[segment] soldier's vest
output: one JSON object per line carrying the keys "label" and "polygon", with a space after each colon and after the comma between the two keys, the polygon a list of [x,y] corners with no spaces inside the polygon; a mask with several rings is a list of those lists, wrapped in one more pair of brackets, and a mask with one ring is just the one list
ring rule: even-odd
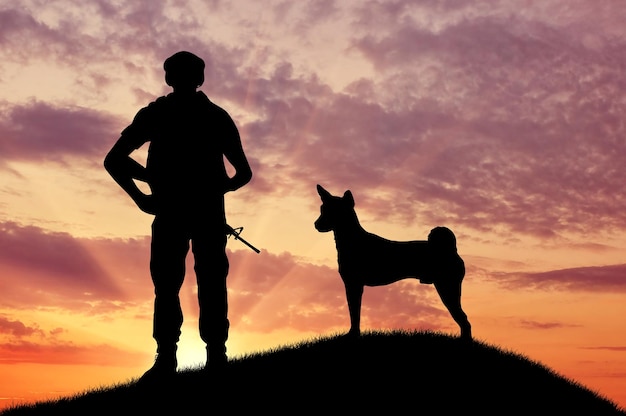
{"label": "soldier's vest", "polygon": [[196,95],[185,100],[173,95],[158,98],[154,105],[153,132],[148,152],[147,167],[150,186],[153,194],[160,204],[173,208],[183,205],[192,205],[203,204],[205,200],[223,196],[223,192],[227,176],[223,157],[224,141],[228,132],[225,125],[223,110],[213,104],[203,95]]}

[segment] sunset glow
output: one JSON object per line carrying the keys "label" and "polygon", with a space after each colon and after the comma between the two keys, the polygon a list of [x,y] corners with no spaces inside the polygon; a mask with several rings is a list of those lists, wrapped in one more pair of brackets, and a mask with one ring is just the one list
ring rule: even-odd
{"label": "sunset glow", "polygon": [[[102,159],[138,110],[169,90],[163,79],[162,61],[178,50],[189,50],[206,60],[204,93],[230,113],[237,125],[255,176],[250,184],[226,198],[229,225],[245,227],[242,236],[262,251],[258,255],[234,239],[229,240],[229,356],[234,357],[349,329],[348,313],[332,235],[318,233],[312,225],[319,214],[318,183],[336,195],[351,189],[360,221],[367,230],[395,240],[426,239],[431,228],[442,224],[453,230],[467,268],[462,301],[477,339],[524,355],[626,407],[626,164],[626,4],[619,0],[470,1],[348,0],[298,1],[55,1],[0,1],[0,409],[15,403],[58,397],[139,377],[153,362],[155,346],[152,336],[153,289],[148,268],[151,216],[142,213],[104,171]],[[365,288],[361,329],[430,329],[458,335],[458,327],[441,304],[433,287],[410,279],[387,287]],[[195,276],[189,272],[181,294],[185,318],[179,350],[179,369],[205,363],[205,350],[198,334]]]}

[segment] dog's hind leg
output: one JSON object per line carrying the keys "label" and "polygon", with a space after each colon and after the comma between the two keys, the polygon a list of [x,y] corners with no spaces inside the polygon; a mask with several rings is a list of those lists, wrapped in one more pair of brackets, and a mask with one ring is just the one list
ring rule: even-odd
{"label": "dog's hind leg", "polygon": [[467,340],[472,340],[471,325],[466,315],[461,306],[461,285],[462,281],[454,282],[443,282],[435,282],[434,285],[444,305],[445,305],[452,317],[459,326],[461,331],[461,338]]}
{"label": "dog's hind leg", "polygon": [[349,311],[350,321],[351,326],[348,335],[353,336],[360,336],[360,318],[362,298],[364,287],[363,285],[355,284],[346,284],[345,285],[347,301]]}

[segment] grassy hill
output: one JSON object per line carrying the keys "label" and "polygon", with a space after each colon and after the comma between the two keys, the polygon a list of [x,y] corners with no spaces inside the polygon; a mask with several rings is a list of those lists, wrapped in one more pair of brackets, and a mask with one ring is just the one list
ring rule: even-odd
{"label": "grassy hill", "polygon": [[387,414],[406,413],[447,415],[458,412],[486,415],[528,414],[539,415],[626,415],[615,404],[582,386],[523,356],[480,342],[468,343],[445,335],[429,332],[368,332],[358,340],[335,335],[241,357],[231,361],[223,374],[204,374],[196,369],[183,370],[171,382],[156,386],[144,386],[133,380],[119,385],[93,390],[71,397],[8,409],[1,415],[135,415],[153,412],[181,415],[202,411],[206,414],[228,413],[239,414],[245,412],[281,414],[351,413],[365,411]]}

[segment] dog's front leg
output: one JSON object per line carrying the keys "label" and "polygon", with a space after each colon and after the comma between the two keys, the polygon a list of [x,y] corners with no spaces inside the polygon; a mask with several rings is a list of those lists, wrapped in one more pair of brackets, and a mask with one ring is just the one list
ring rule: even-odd
{"label": "dog's front leg", "polygon": [[360,336],[360,321],[361,305],[364,286],[357,284],[350,284],[346,283],[345,286],[351,326],[348,335],[353,336]]}

